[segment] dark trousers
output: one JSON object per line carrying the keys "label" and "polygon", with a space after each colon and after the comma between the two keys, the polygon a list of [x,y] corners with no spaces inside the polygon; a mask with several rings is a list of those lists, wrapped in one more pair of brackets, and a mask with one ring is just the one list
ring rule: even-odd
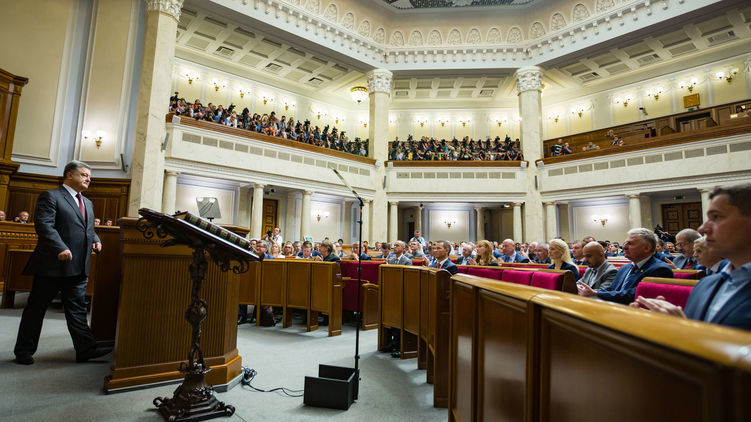
{"label": "dark trousers", "polygon": [[32,355],[36,352],[44,318],[47,308],[59,291],[61,294],[68,330],[72,338],[74,347],[77,353],[85,352],[95,347],[96,343],[87,321],[87,309],[85,301],[87,278],[81,276],[62,278],[56,278],[35,276],[32,289],[22,315],[14,352],[17,356],[22,355]]}

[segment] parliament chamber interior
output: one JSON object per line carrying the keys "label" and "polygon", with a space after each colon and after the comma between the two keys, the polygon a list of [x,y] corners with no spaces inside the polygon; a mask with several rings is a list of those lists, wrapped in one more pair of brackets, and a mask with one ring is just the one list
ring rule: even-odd
{"label": "parliament chamber interior", "polygon": [[[751,281],[751,4],[743,0],[43,0],[1,3],[0,50],[0,352],[1,420],[186,420],[539,421],[751,421]],[[20,366],[15,336],[39,278],[28,271],[50,234],[40,196],[70,182],[66,164],[75,160],[90,168],[90,212],[80,209],[103,248],[91,252],[85,296],[90,332],[107,355],[83,359],[71,346],[65,288],[48,307],[34,359]]]}

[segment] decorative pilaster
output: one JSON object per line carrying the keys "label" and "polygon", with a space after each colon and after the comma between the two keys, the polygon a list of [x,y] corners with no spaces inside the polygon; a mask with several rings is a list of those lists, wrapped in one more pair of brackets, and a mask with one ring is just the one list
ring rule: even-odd
{"label": "decorative pilaster", "polygon": [[526,171],[526,187],[527,195],[524,208],[526,227],[526,239],[534,241],[543,241],[543,214],[541,198],[534,179],[539,173],[534,163],[542,157],[542,128],[541,107],[542,73],[539,67],[533,66],[519,68],[515,74],[519,99],[520,127],[520,136],[522,151],[525,159],[531,164]]}
{"label": "decorative pilaster", "polygon": [[[416,231],[420,231],[422,235],[422,212],[423,208],[418,206],[419,207],[415,207],[414,216],[414,230]],[[412,237],[415,233],[408,233],[407,239],[405,239],[405,241]]]}
{"label": "decorative pilaster", "polygon": [[162,212],[168,214],[172,214],[175,212],[176,202],[176,184],[179,172],[169,170],[165,170],[162,203]]}
{"label": "decorative pilaster", "polygon": [[[384,163],[388,157],[388,116],[392,78],[392,72],[384,69],[374,69],[366,74],[369,93],[369,157],[376,159],[374,180],[382,181],[386,173]],[[371,209],[372,217],[372,231],[368,229],[368,234],[374,239],[383,239],[387,237],[388,210],[386,193],[381,183],[377,181]]]}
{"label": "decorative pilaster", "polygon": [[389,201],[389,225],[388,229],[389,233],[388,238],[388,242],[394,242],[398,237],[398,201]]}
{"label": "decorative pilaster", "polygon": [[131,184],[128,211],[128,216],[137,216],[140,208],[158,209],[162,202],[164,167],[164,152],[160,149],[165,136],[165,116],[169,100],[174,66],[176,34],[182,0],[147,0],[146,5],[146,19],[140,75],[139,92],[134,144],[131,165]]}
{"label": "decorative pilaster", "polygon": [[[370,242],[370,218],[371,206],[372,200],[367,199],[363,199],[362,220],[362,240],[366,240]],[[357,234],[353,236],[357,241]]]}
{"label": "decorative pilaster", "polygon": [[285,205],[286,209],[284,226],[283,239],[292,241],[301,240],[299,230],[296,230],[295,222],[300,220],[296,220],[295,215],[297,192],[290,192],[287,196]]}
{"label": "decorative pilaster", "polygon": [[705,218],[710,204],[710,200],[709,196],[713,189],[709,188],[702,188],[700,190],[702,209],[702,220]]}
{"label": "decorative pilaster", "polygon": [[304,241],[306,236],[309,236],[310,232],[311,208],[311,198],[313,192],[309,190],[306,190],[303,192],[300,222],[300,240]]}
{"label": "decorative pilaster", "polygon": [[253,184],[253,198],[251,208],[251,222],[250,226],[249,237],[259,239],[263,236],[262,230],[263,210],[263,198],[265,185],[261,184]]}
{"label": "decorative pilaster", "polygon": [[545,202],[546,218],[546,231],[545,242],[547,242],[558,236],[557,211],[556,202]]}
{"label": "decorative pilaster", "polygon": [[484,227],[485,222],[484,207],[475,207],[476,215],[476,241],[486,239]]}
{"label": "decorative pilaster", "polygon": [[251,209],[251,191],[252,185],[246,185],[238,188],[238,206],[237,215],[236,219],[235,224],[242,227],[250,227]]}
{"label": "decorative pilaster", "polygon": [[522,225],[522,216],[521,209],[522,203],[516,202],[513,205],[513,240],[516,242],[523,242]]}
{"label": "decorative pilaster", "polygon": [[641,207],[639,194],[627,194],[629,209],[629,223],[630,225],[629,229],[638,228],[642,227],[641,214]]}

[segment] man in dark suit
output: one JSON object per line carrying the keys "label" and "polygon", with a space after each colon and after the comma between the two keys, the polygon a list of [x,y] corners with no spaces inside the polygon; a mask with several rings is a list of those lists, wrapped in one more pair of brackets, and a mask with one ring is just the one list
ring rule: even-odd
{"label": "man in dark suit", "polygon": [[747,239],[751,239],[751,183],[736,186],[716,188],[710,195],[711,201],[707,211],[707,219],[699,228],[699,232],[706,236],[706,244],[714,254],[725,257],[731,262],[720,272],[701,279],[692,290],[687,301],[685,311],[659,297],[655,299],[637,298],[636,306],[640,303],[652,311],[748,330],[751,330],[751,242]]}
{"label": "man in dark suit", "polygon": [[438,241],[433,244],[432,254],[435,260],[432,264],[427,257],[422,258],[426,261],[426,265],[433,268],[439,268],[447,270],[453,275],[458,272],[458,268],[449,258],[449,252],[451,248],[450,242],[443,240],[445,241]]}
{"label": "man in dark suit", "polygon": [[330,240],[324,240],[320,243],[319,248],[321,256],[313,258],[317,261],[332,262],[340,263],[340,257],[335,254],[335,247]]}
{"label": "man in dark suit", "polygon": [[595,290],[607,288],[613,281],[617,273],[617,269],[610,263],[606,260],[604,249],[598,242],[591,242],[583,247],[583,260],[587,262],[588,267],[579,282],[587,285]]}
{"label": "man in dark suit", "polygon": [[680,231],[676,236],[676,241],[675,245],[677,249],[681,254],[673,259],[672,261],[664,260],[672,269],[696,269],[697,265],[698,265],[693,255],[694,243],[701,235],[695,230],[688,228]]}
{"label": "man in dark suit", "polygon": [[673,272],[666,264],[656,259],[654,255],[657,237],[651,230],[644,228],[637,228],[629,231],[628,236],[623,245],[624,255],[633,263],[622,266],[618,271],[611,285],[606,288],[595,290],[582,282],[577,285],[579,296],[596,296],[603,300],[626,304],[633,302],[637,284],[645,277],[656,277],[673,278]]}
{"label": "man in dark suit", "polygon": [[516,252],[514,240],[510,239],[505,239],[501,245],[501,250],[502,252],[498,258],[499,263],[528,263],[529,259],[525,257],[521,254]]}
{"label": "man in dark suit", "polygon": [[36,247],[23,273],[34,276],[32,289],[22,316],[14,352],[16,356],[15,362],[27,365],[35,363],[32,356],[36,351],[46,310],[50,303],[60,291],[67,324],[76,352],[76,362],[82,362],[108,354],[112,351],[111,347],[98,346],[87,323],[85,296],[91,250],[101,252],[101,242],[94,230],[94,215],[91,201],[80,194],[89,187],[91,174],[89,165],[79,161],[72,161],[65,166],[63,185],[56,189],[43,192],[38,198],[34,216],[34,225],[39,238]]}

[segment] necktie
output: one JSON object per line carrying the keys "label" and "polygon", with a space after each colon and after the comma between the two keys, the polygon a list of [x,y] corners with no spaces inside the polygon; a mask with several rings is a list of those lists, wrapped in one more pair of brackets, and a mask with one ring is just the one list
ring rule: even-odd
{"label": "necktie", "polygon": [[81,214],[84,220],[86,220],[86,213],[85,208],[83,203],[81,194],[77,192],[76,196]]}
{"label": "necktie", "polygon": [[683,269],[691,269],[693,262],[693,258],[689,258],[686,262]]}

